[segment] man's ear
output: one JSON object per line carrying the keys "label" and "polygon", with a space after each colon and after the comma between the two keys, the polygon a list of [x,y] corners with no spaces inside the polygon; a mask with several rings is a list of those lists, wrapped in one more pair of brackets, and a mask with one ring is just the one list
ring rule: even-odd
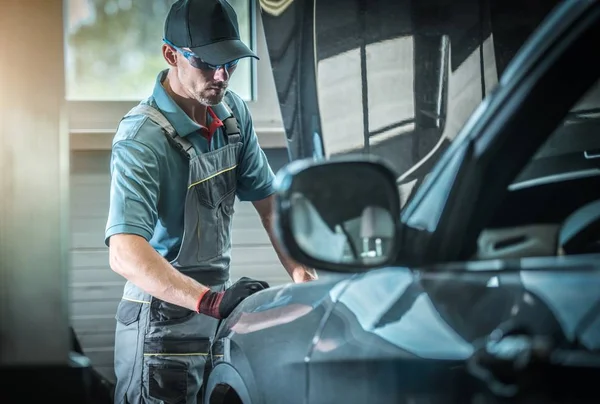
{"label": "man's ear", "polygon": [[163,44],[162,47],[162,53],[165,60],[170,66],[177,66],[177,52],[167,44]]}

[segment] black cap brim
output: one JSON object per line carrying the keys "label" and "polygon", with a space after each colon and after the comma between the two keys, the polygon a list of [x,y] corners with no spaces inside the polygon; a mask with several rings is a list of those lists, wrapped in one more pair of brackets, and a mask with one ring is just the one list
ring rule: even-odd
{"label": "black cap brim", "polygon": [[236,39],[232,39],[230,40],[224,40],[207,45],[198,47],[190,48],[193,53],[201,58],[206,63],[214,65],[222,65],[237,59],[252,57],[256,59],[260,58],[240,40]]}

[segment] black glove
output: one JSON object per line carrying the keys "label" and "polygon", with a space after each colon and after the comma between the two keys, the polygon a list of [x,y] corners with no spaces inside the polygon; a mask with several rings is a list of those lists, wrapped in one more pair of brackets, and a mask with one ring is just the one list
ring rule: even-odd
{"label": "black glove", "polygon": [[253,294],[269,287],[268,282],[251,279],[247,277],[242,277],[229,288],[222,292],[215,292],[208,290],[200,299],[197,312],[219,319],[227,317],[244,299]]}

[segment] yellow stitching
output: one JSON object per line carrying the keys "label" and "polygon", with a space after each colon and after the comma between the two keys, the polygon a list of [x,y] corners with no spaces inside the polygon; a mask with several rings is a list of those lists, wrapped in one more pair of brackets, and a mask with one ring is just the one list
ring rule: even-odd
{"label": "yellow stitching", "polygon": [[179,354],[171,353],[144,353],[144,356],[208,356],[208,353],[177,353]]}
{"label": "yellow stitching", "polygon": [[219,175],[232,170],[236,168],[237,166],[237,164],[231,167],[220,171],[204,179],[194,183],[188,186],[188,189],[192,189],[191,188]]}
{"label": "yellow stitching", "polygon": [[150,304],[152,302],[140,300],[130,298],[123,296],[122,299],[125,300],[133,302],[146,304]]}
{"label": "yellow stitching", "polygon": [[[178,354],[172,353],[144,353],[144,356],[207,356],[210,354],[206,353],[176,353]],[[223,355],[221,354],[217,354],[212,356],[216,357],[223,357]]]}

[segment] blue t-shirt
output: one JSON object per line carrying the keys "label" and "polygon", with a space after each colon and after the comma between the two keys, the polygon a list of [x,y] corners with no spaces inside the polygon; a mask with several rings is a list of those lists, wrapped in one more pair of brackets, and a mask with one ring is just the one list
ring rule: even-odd
{"label": "blue t-shirt", "polygon": [[[189,162],[168,140],[162,128],[145,116],[131,116],[121,122],[113,139],[110,169],[111,176],[110,205],[105,234],[105,244],[109,246],[109,237],[121,233],[135,234],[145,238],[162,256],[170,260],[176,257],[183,236],[184,210],[188,181]],[[239,123],[242,145],[237,173],[237,184],[236,195],[242,201],[254,201],[264,199],[273,193],[273,172],[263,151],[259,146],[249,110],[243,100],[236,94],[229,90],[224,97]],[[161,84],[166,74],[166,69],[158,75],[152,96],[147,100],[152,106],[159,109],[172,125],[177,133],[191,142],[198,154],[220,148],[227,144],[225,129],[220,127],[208,141],[201,133],[202,127],[189,118],[172,99]],[[208,126],[212,119],[208,116]]]}

